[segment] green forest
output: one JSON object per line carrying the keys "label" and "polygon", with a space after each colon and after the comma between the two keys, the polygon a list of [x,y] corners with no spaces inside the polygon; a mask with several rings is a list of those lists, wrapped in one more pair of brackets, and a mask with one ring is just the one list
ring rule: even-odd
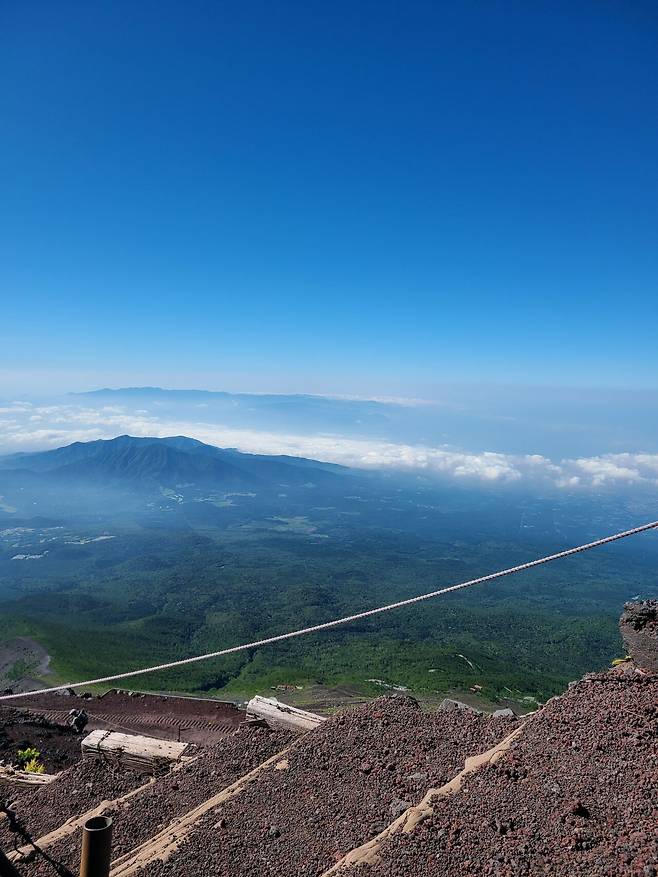
{"label": "green forest", "polygon": [[[287,508],[288,517],[231,506],[232,519],[220,528],[213,523],[145,521],[120,528],[115,518],[104,522],[79,520],[64,527],[4,529],[5,556],[0,621],[0,639],[29,634],[52,655],[50,681],[64,682],[104,675],[215,650],[324,621],[493,571],[561,547],[550,532],[504,540],[505,522],[496,517],[496,532],[461,530],[458,513],[435,534],[392,512],[387,526],[350,514],[332,517],[326,508]],[[583,673],[609,665],[621,650],[616,624],[623,602],[651,583],[655,553],[622,547],[576,557],[540,569],[319,634],[128,681],[139,689],[200,692],[238,698],[275,685],[349,684],[369,695],[382,691],[373,679],[428,695],[480,686],[482,697],[495,701],[502,697],[547,699]],[[46,538],[51,549],[43,559],[20,563],[9,560],[18,543],[24,553]],[[508,529],[520,510],[507,507]],[[94,540],[111,529],[112,538]]]}

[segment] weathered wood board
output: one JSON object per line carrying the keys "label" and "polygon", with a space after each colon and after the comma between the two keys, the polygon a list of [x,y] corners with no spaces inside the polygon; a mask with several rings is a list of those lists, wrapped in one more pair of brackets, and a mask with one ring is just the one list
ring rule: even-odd
{"label": "weathered wood board", "polygon": [[325,719],[321,716],[284,704],[273,698],[266,698],[257,695],[248,702],[247,709],[247,719],[262,719],[272,726],[301,731],[311,730],[319,726]]}
{"label": "weathered wood board", "polygon": [[48,784],[56,778],[56,775],[41,773],[42,774],[28,772],[7,767],[0,766],[0,787],[5,786],[35,788]]}
{"label": "weathered wood board", "polygon": [[183,759],[189,744],[111,731],[95,730],[82,740],[82,754],[85,759],[97,760],[118,767],[144,773],[155,773],[169,769],[171,765]]}

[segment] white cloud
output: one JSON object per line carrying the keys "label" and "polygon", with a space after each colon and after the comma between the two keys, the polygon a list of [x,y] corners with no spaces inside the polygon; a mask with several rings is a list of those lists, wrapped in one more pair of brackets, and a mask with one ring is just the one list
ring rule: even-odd
{"label": "white cloud", "polygon": [[623,454],[621,455],[609,455],[605,457],[581,458],[572,462],[575,466],[591,479],[593,486],[601,486],[609,482],[616,482],[635,483],[645,480],[639,469],[631,465],[631,455]]}
{"label": "white cloud", "polygon": [[404,407],[447,407],[447,403],[444,403],[433,400],[427,400],[419,398],[412,398],[396,396],[369,395],[365,396],[345,394],[334,394],[324,397],[341,400],[369,402],[377,402],[385,404],[392,404]]}
{"label": "white cloud", "polygon": [[0,414],[13,414],[24,411],[29,411],[32,407],[30,403],[18,402],[12,402],[8,405],[0,406]]}
{"label": "white cloud", "polygon": [[143,409],[131,411],[117,406],[97,408],[73,404],[38,406],[21,403],[0,409],[0,413],[11,413],[12,418],[0,420],[0,452],[53,448],[72,442],[109,438],[125,433],[137,436],[156,436],[186,435],[220,447],[234,447],[244,452],[300,456],[362,468],[419,471],[465,482],[469,481],[500,485],[524,482],[550,484],[563,489],[598,488],[608,486],[639,485],[658,487],[658,454],[641,454],[622,453],[553,461],[539,454],[517,455],[486,451],[475,453],[444,446],[418,445],[326,434],[306,435],[230,427],[201,421],[169,420]]}

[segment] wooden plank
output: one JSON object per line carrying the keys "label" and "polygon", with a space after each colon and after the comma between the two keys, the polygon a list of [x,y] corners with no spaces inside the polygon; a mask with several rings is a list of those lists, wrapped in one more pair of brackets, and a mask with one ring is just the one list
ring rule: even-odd
{"label": "wooden plank", "polygon": [[169,769],[172,764],[184,758],[184,754],[189,748],[189,744],[112,731],[97,730],[90,733],[81,743],[82,751],[84,759],[101,761],[116,767],[145,772],[156,772]]}
{"label": "wooden plank", "polygon": [[284,704],[273,698],[267,698],[256,695],[247,705],[247,719],[259,719],[274,727],[280,727],[288,730],[307,731],[312,730],[324,722],[325,718],[316,714]]}
{"label": "wooden plank", "polygon": [[0,765],[0,786],[36,788],[46,785],[53,781],[57,775],[33,773],[6,767]]}

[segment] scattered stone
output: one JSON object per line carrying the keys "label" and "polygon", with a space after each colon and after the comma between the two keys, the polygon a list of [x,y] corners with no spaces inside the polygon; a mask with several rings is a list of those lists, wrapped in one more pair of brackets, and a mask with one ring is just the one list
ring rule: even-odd
{"label": "scattered stone", "polygon": [[399,816],[412,806],[411,802],[398,798],[394,798],[389,807],[391,813],[394,818],[396,818]]}
{"label": "scattered stone", "polygon": [[[194,807],[285,748],[288,770],[266,769],[255,775],[239,794],[209,810],[165,863],[154,859],[139,870],[138,877],[195,877],[199,874],[230,874],[234,877],[279,877],[284,862],[287,877],[319,877],[352,850],[378,836],[394,819],[419,802],[427,788],[440,788],[463,769],[465,758],[489,750],[518,726],[515,716],[489,716],[455,706],[428,713],[409,698],[385,697],[330,719],[313,732],[295,738],[255,727],[245,728],[204,751],[201,757],[139,791],[115,818],[113,855],[118,859]],[[369,864],[347,868],[344,877],[537,877],[658,877],[658,847],[654,819],[658,808],[658,674],[620,669],[589,675],[527,719],[508,751],[494,762],[467,776],[456,794],[436,797],[432,811],[410,832],[396,832],[383,842]],[[16,796],[16,806],[27,829],[37,836],[100,802],[124,794],[133,775],[111,775],[102,765],[85,764],[82,774],[73,768],[44,790]],[[48,850],[54,859],[75,873],[80,860],[77,834]],[[52,877],[52,867],[40,857],[21,863],[21,877]],[[0,821],[0,846],[11,850],[11,839]]]}
{"label": "scattered stone", "polygon": [[387,837],[370,860],[372,864],[354,866],[344,877],[466,877],[538,877],[658,877],[658,838],[654,829],[658,803],[658,713],[658,675],[647,672],[627,674],[622,667],[603,673],[589,675],[525,720],[522,732],[499,760],[469,776],[456,795],[437,798],[431,812],[410,833],[399,832]]}
{"label": "scattered stone", "polygon": [[[108,814],[114,816],[113,835],[113,856],[117,857],[133,849],[168,824],[286,747],[293,738],[287,732],[276,732],[263,728],[244,727],[218,744],[207,748],[200,757],[179,770],[160,777],[152,784],[148,776],[140,777],[131,772],[112,772],[100,762],[80,762],[43,790],[17,799],[17,812],[22,822],[35,838],[60,825],[69,817],[79,815],[104,800],[112,800],[139,786],[146,787],[130,800],[128,809],[120,808]],[[74,873],[78,871],[80,858],[80,832],[50,848],[50,854]],[[45,860],[38,857],[21,865],[21,877],[53,877],[52,869]],[[223,837],[229,821],[223,813],[216,810],[209,817],[208,827],[216,836]],[[11,840],[7,843],[0,820],[0,848],[12,849]],[[85,791],[72,796],[70,785],[74,783]]]}
{"label": "scattered stone", "polygon": [[586,817],[590,815],[588,810],[582,802],[580,800],[572,802],[570,809],[571,813],[577,816]]}
{"label": "scattered stone", "polygon": [[405,777],[405,780],[410,783],[419,784],[426,783],[428,778],[427,773],[421,772],[416,772]]}
{"label": "scattered stone", "polygon": [[[425,712],[412,697],[386,696],[327,720],[317,729],[296,739],[285,755],[289,763],[288,771],[265,770],[236,797],[217,808],[224,812],[228,827],[221,831],[214,829],[218,816],[211,813],[169,859],[169,872],[154,861],[137,877],[163,877],[174,872],[179,877],[195,877],[199,874],[230,874],[234,877],[280,877],[284,862],[286,877],[319,877],[350,850],[375,838],[399,815],[422,798],[427,788],[442,786],[463,769],[466,757],[488,750],[514,727],[513,723],[466,710]],[[276,840],[276,856],[272,856],[272,843],[254,843],[254,836],[269,840],[268,826],[276,826],[281,833]],[[419,774],[426,778],[417,786],[410,786],[403,778]]]}
{"label": "scattered stone", "polygon": [[440,710],[449,711],[453,711],[457,710],[468,711],[475,713],[480,712],[469,705],[454,699],[446,698],[441,701],[439,708]]}

